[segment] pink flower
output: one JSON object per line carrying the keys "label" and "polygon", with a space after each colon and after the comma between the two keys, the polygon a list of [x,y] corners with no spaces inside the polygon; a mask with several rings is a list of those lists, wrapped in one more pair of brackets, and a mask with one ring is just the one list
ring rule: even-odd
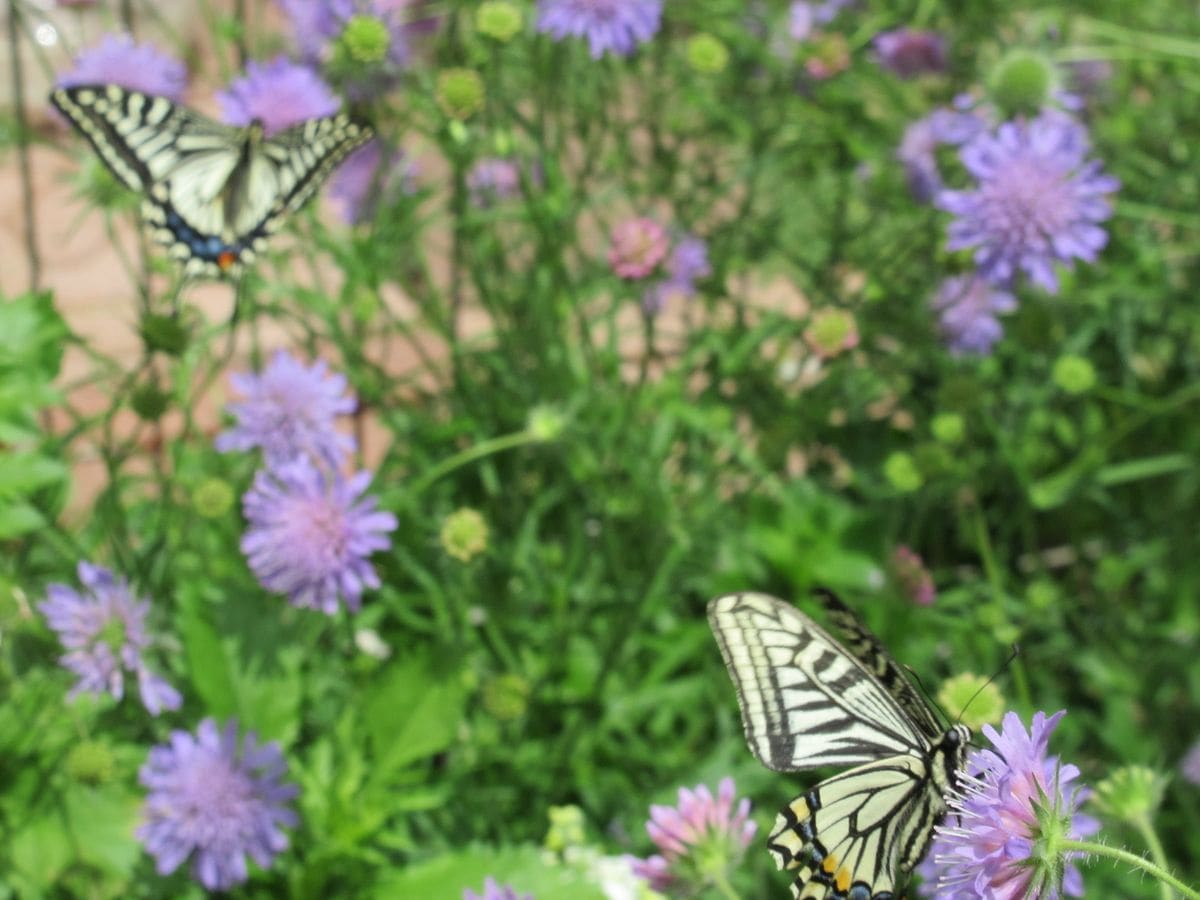
{"label": "pink flower", "polygon": [[644,278],[650,275],[666,257],[670,246],[670,241],[666,230],[655,221],[644,217],[623,221],[613,228],[608,258],[614,273],[623,278],[633,280]]}
{"label": "pink flower", "polygon": [[733,778],[727,777],[721,780],[715,798],[705,784],[694,789],[680,788],[678,806],[652,805],[646,830],[661,852],[644,860],[631,859],[634,873],[647,881],[656,890],[678,887],[682,889],[702,887],[714,874],[714,865],[723,863],[726,871],[738,863],[757,830],[757,824],[748,818],[750,807],[749,800],[742,798],[734,808],[735,788]]}
{"label": "pink flower", "polygon": [[892,571],[904,594],[916,605],[929,606],[934,603],[937,593],[930,574],[924,564],[922,557],[903,544],[895,548],[892,557]]}

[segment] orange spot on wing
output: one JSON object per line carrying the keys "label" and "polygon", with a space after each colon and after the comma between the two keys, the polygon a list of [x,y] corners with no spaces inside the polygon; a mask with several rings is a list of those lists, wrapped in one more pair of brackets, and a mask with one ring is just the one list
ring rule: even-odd
{"label": "orange spot on wing", "polygon": [[223,271],[228,271],[238,260],[238,255],[232,251],[227,250],[220,253],[217,258],[217,265]]}
{"label": "orange spot on wing", "polygon": [[835,881],[838,891],[843,893],[847,891],[850,885],[851,877],[849,870],[844,867],[838,870]]}
{"label": "orange spot on wing", "polygon": [[832,854],[827,854],[822,861],[822,869],[828,874],[833,874],[837,869],[839,864],[837,858]]}

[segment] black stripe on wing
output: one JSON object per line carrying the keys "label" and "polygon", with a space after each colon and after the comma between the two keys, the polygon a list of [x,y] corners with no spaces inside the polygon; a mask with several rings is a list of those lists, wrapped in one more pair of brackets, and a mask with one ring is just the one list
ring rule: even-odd
{"label": "black stripe on wing", "polygon": [[886,650],[881,642],[856,614],[829,589],[819,588],[813,591],[826,610],[829,621],[841,638],[841,645],[867,668],[905,712],[916,726],[932,741],[939,739],[944,730],[925,700],[914,688],[903,671]]}

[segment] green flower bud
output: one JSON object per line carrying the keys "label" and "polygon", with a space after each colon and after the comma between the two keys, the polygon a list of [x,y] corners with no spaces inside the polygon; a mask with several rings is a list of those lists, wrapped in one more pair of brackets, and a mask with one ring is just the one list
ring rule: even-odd
{"label": "green flower bud", "polygon": [[211,519],[221,518],[227,513],[234,503],[234,492],[231,486],[224,480],[217,478],[208,478],[201,482],[193,491],[191,497],[193,507],[200,516]]}
{"label": "green flower bud", "polygon": [[580,807],[573,805],[551,806],[549,810],[550,827],[544,840],[544,846],[550,851],[558,853],[570,848],[583,846],[586,841],[584,814]]}
{"label": "green flower bud", "polygon": [[462,508],[449,515],[444,521],[440,535],[441,544],[446,553],[463,562],[467,562],[488,548],[488,526],[480,513],[476,509]]}
{"label": "green flower bud", "polygon": [[338,40],[338,49],[345,58],[361,65],[378,65],[386,59],[391,43],[391,38],[386,23],[377,17],[359,14],[351,17],[347,22]]}
{"label": "green flower bud", "polygon": [[1005,56],[992,71],[989,81],[991,98],[1006,116],[1036,113],[1048,100],[1057,80],[1053,63],[1040,55],[1024,49],[1017,49]]}
{"label": "green flower bud", "polygon": [[1144,823],[1154,815],[1162,801],[1167,781],[1166,777],[1152,769],[1141,766],[1128,766],[1116,770],[1107,778],[1096,785],[1096,793],[1091,800],[1103,815],[1132,824]]}
{"label": "green flower bud", "polygon": [[537,441],[544,442],[556,440],[564,430],[565,424],[565,419],[559,411],[549,406],[538,406],[531,410],[527,419],[526,429]]}
{"label": "green flower bud", "polygon": [[521,10],[514,4],[505,0],[486,0],[477,9],[475,21],[477,30],[482,34],[501,43],[507,43],[521,30],[523,19]]}
{"label": "green flower bud", "polygon": [[933,417],[930,424],[931,430],[935,438],[945,444],[956,445],[962,442],[965,435],[965,421],[959,413],[939,413]]}
{"label": "green flower bud", "polygon": [[686,55],[688,63],[693,70],[702,74],[715,74],[721,72],[727,67],[729,59],[729,51],[719,39],[707,33],[703,33],[692,36],[688,41],[686,47]]}
{"label": "green flower bud", "polygon": [[526,712],[531,688],[529,682],[518,674],[509,673],[492,678],[484,682],[482,692],[482,703],[485,710],[495,718],[501,721],[513,721],[522,717]]}
{"label": "green flower bud", "polygon": [[436,99],[443,112],[452,119],[466,120],[483,108],[485,99],[485,88],[481,77],[475,70],[464,68],[451,68],[443,71],[438,75],[436,87]]}
{"label": "green flower bud", "polygon": [[161,417],[168,407],[171,398],[170,394],[153,384],[146,384],[135,388],[130,398],[131,406],[140,418],[147,421],[156,421]]}
{"label": "green flower bud", "polygon": [[978,730],[983,724],[996,724],[1000,722],[1005,711],[1005,700],[995,683],[973,673],[962,673],[944,681],[937,695],[938,702],[952,719],[957,718],[973,730]]}
{"label": "green flower bud", "polygon": [[903,493],[911,493],[920,489],[924,483],[924,478],[911,454],[901,451],[895,451],[886,458],[883,468],[884,475],[893,488]]}
{"label": "green flower bud", "polygon": [[1052,379],[1059,388],[1068,393],[1077,395],[1085,393],[1095,386],[1096,380],[1095,368],[1089,360],[1083,357],[1075,355],[1064,355],[1055,362],[1052,372]]}
{"label": "green flower bud", "polygon": [[189,333],[178,317],[156,314],[149,314],[142,319],[140,325],[141,336],[146,347],[153,352],[161,352],[171,356],[179,357],[187,349],[189,341]]}

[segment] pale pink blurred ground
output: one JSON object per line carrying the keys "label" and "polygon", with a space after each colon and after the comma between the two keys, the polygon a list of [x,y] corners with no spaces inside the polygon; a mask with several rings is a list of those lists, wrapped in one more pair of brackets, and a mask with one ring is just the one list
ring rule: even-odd
{"label": "pale pink blurred ground", "polygon": [[[78,170],[81,141],[52,117],[42,95],[45,72],[32,76],[39,94],[31,99],[31,119],[42,140],[30,149],[35,201],[36,238],[41,264],[41,287],[52,291],[58,308],[75,334],[102,356],[136,367],[144,350],[137,332],[137,303],[134,286],[107,232],[104,216],[74,196],[71,178]],[[29,286],[17,153],[0,155],[0,293],[11,297]],[[86,414],[108,408],[107,381],[97,386],[82,383],[96,368],[79,348],[69,347],[60,380],[74,408]],[[786,278],[748,278],[728,287],[742,295],[751,294],[756,307],[801,313],[807,306]],[[104,471],[86,437],[73,445],[75,476],[69,510],[81,515],[104,482]],[[234,288],[226,283],[194,282],[187,287],[183,301],[212,325],[230,320]],[[658,322],[659,351],[669,353],[696,314],[677,303],[668,308]],[[229,399],[227,378],[219,378],[209,391],[195,398],[199,418],[210,436],[218,430],[221,406]],[[644,352],[640,314],[632,303],[617,321],[626,355],[633,362]],[[179,414],[168,413],[156,427],[142,427],[137,433],[149,450],[173,438],[180,426]],[[369,416],[356,425],[369,464],[383,452],[386,436]],[[415,354],[396,341],[388,345],[385,362],[388,372],[410,375],[419,364]],[[424,251],[432,257],[434,278],[446,276],[446,234],[428,232]],[[462,334],[477,340],[484,339],[490,323],[480,309],[464,309]],[[390,289],[383,299],[395,313],[412,322],[417,318],[416,306],[403,295],[402,288]],[[288,345],[288,334],[268,323],[255,329],[260,348]],[[416,147],[424,181],[437,180],[445,167],[438,158]],[[212,112],[212,89],[197,78],[187,101],[198,108]],[[113,222],[117,239],[136,260],[134,227],[128,218]],[[425,331],[419,339],[428,355],[438,362],[446,360],[448,350],[441,339]],[[242,328],[231,368],[245,369],[249,342]],[[203,29],[182,34],[196,58],[203,58]],[[584,223],[583,233],[592,233],[598,257],[602,258],[608,241],[604,234]],[[123,429],[138,427],[130,411],[119,421]],[[322,217],[338,228],[331,209],[322,205]],[[283,247],[296,238],[281,236],[274,240]],[[53,423],[60,428],[66,418],[58,415]]]}

